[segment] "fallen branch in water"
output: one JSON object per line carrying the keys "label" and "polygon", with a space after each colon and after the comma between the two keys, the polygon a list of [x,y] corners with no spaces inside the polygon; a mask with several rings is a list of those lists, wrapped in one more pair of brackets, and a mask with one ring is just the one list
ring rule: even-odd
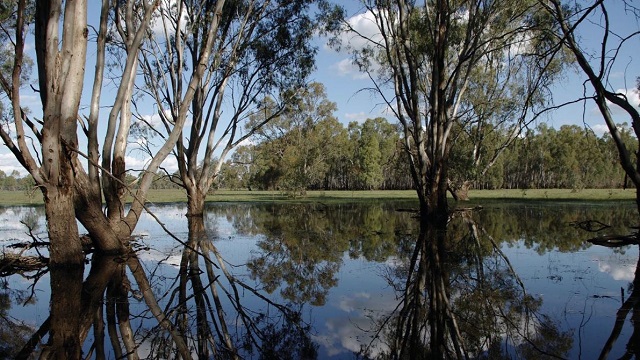
{"label": "fallen branch in water", "polygon": [[607,235],[589,239],[587,241],[593,244],[612,248],[625,246],[630,245],[636,245],[640,244],[640,240],[637,233],[627,235]]}
{"label": "fallen branch in water", "polygon": [[18,254],[4,253],[0,258],[0,276],[7,276],[15,274],[40,270],[48,265],[50,259],[40,256],[26,256]]}
{"label": "fallen branch in water", "polygon": [[612,227],[609,225],[596,220],[585,220],[587,221],[572,222],[570,225],[581,229],[587,231],[592,232],[596,232]]}

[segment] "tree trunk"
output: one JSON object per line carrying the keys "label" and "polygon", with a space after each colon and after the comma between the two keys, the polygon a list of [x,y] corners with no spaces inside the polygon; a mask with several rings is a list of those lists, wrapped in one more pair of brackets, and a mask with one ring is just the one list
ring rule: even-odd
{"label": "tree trunk", "polygon": [[[88,176],[76,176],[75,189],[77,193],[75,205],[76,213],[77,218],[90,234],[93,244],[100,253],[116,255],[126,253],[126,244],[131,233],[131,228],[117,219],[117,223],[110,222],[104,215],[102,207],[102,202],[100,190],[91,184]],[[75,172],[80,174],[80,171]]]}
{"label": "tree trunk", "polygon": [[50,185],[45,187],[44,196],[45,209],[50,245],[50,262],[53,267],[60,265],[71,266],[81,266],[84,260],[84,256],[78,230],[75,214],[72,189],[67,186],[54,186]]}
{"label": "tree trunk", "polygon": [[449,191],[452,195],[455,201],[469,201],[470,199],[468,193],[472,185],[471,181],[466,180],[460,185],[453,184],[451,181],[449,184]]}
{"label": "tree trunk", "polygon": [[196,186],[187,188],[187,217],[198,217],[203,218],[204,210],[204,206],[206,198],[206,192],[204,192]]}

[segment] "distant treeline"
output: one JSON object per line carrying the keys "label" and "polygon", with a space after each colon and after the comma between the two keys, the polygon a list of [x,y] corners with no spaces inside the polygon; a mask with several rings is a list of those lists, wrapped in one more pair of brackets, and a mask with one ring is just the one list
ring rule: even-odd
{"label": "distant treeline", "polygon": [[[264,138],[254,144],[242,146],[225,162],[216,183],[218,188],[233,189],[277,190],[297,192],[308,190],[355,190],[372,189],[391,190],[412,188],[412,180],[399,129],[384,118],[369,119],[362,123],[351,122],[346,128],[334,118],[326,118],[304,129],[296,127],[288,130],[278,137]],[[492,160],[488,155],[480,163],[473,164],[474,143],[468,139],[459,139],[450,160],[450,178],[457,183],[468,182],[472,189],[620,188],[625,186],[625,177],[620,165],[616,148],[609,134],[598,136],[590,129],[574,125],[567,125],[554,129],[543,123],[517,137],[482,175],[479,170]],[[155,189],[178,188],[179,179],[176,173],[170,177],[159,173],[153,185]],[[621,124],[619,130],[631,150],[637,142],[627,124]],[[492,141],[499,143],[505,138],[505,134],[493,134]],[[15,182],[9,181],[10,187],[15,188]],[[132,184],[136,178],[127,177]],[[485,144],[481,149],[491,148]]]}
{"label": "distant treeline", "polygon": [[33,178],[29,175],[22,177],[18,171],[14,170],[11,174],[7,175],[4,171],[0,170],[0,190],[19,191],[30,191],[34,187],[34,183]]}
{"label": "distant treeline", "polygon": [[[363,123],[351,123],[346,129],[337,121],[330,124],[317,123],[311,129],[286,133],[281,137],[242,147],[224,164],[217,186],[224,188],[274,189],[287,190],[323,189],[332,190],[385,189],[409,189],[412,185],[408,163],[398,128],[381,118],[367,120]],[[482,175],[479,170],[492,160],[487,155],[485,160],[474,164],[471,158],[474,150],[473,142],[468,139],[459,139],[451,158],[450,176],[454,182],[469,182],[472,188],[480,189],[587,188],[616,188],[624,186],[625,178],[619,163],[616,147],[609,135],[597,136],[592,130],[573,125],[556,129],[541,124],[514,140],[495,160],[492,166]],[[630,149],[635,149],[637,140],[632,136],[628,125],[622,124],[620,130]],[[507,135],[494,135],[493,141],[498,142]]]}
{"label": "distant treeline", "polygon": [[[314,127],[305,131],[289,132],[278,138],[240,147],[224,165],[217,180],[217,188],[296,191],[313,190],[411,189],[412,183],[407,158],[403,150],[401,136],[397,126],[388,123],[386,119],[376,118],[360,123],[352,123],[346,128],[335,119],[316,123]],[[472,142],[461,140],[451,158],[450,177],[458,182],[468,181],[474,189],[599,188],[619,188],[624,186],[625,177],[620,165],[616,148],[609,134],[598,136],[590,129],[574,125],[566,125],[556,129],[541,124],[516,139],[481,176],[471,162],[473,151]],[[32,189],[34,183],[31,176],[21,177],[17,170],[8,175],[0,170],[0,190],[25,191]],[[154,182],[153,189],[178,188],[179,177],[173,176],[173,182],[165,175],[159,173]],[[635,148],[637,142],[627,124],[622,124],[619,129],[630,150]],[[126,182],[135,185],[135,177],[129,175]]]}

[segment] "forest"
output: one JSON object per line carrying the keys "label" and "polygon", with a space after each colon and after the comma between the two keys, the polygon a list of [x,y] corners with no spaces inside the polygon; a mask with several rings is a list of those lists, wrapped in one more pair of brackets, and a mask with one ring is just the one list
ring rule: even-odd
{"label": "forest", "polygon": [[[219,184],[221,188],[297,191],[313,189],[339,190],[394,189],[412,189],[412,183],[403,151],[398,127],[382,118],[368,119],[362,124],[350,123],[346,129],[333,119],[324,119],[315,124],[306,124],[307,128],[289,130],[283,138],[268,140],[258,144],[240,147],[222,167]],[[484,175],[478,173],[472,166],[469,156],[472,152],[468,143],[457,147],[451,161],[452,181],[470,182],[473,189],[543,189],[556,188],[573,189],[596,188],[619,188],[625,186],[625,175],[619,165],[615,145],[609,135],[598,136],[590,129],[574,125],[566,125],[557,130],[542,123],[516,140]],[[637,141],[631,134],[626,124],[622,124],[621,128],[630,147]]]}
{"label": "forest", "polygon": [[[368,119],[361,123],[351,121],[346,128],[332,114],[313,119],[309,117],[299,124],[289,123],[289,127],[280,129],[284,135],[276,138],[256,137],[256,144],[239,146],[223,164],[213,189],[240,189],[279,190],[298,195],[307,190],[388,190],[411,189],[412,183],[402,145],[400,127],[384,118]],[[472,189],[547,189],[552,188],[573,189],[622,188],[630,185],[620,165],[615,144],[608,132],[600,136],[590,129],[576,125],[564,125],[557,130],[543,122],[532,128],[527,130],[509,146],[485,174],[480,174],[473,167],[469,156],[472,152],[470,140],[462,140],[451,158],[452,181],[469,182]],[[30,176],[21,177],[17,170],[8,175],[0,170],[0,189],[12,191],[33,191],[34,182]],[[178,174],[167,174],[159,171],[150,188],[157,189],[181,188]],[[637,141],[627,123],[618,125],[629,148],[635,148]],[[129,174],[127,182],[136,185],[138,178]],[[274,121],[270,126],[277,127]]]}
{"label": "forest", "polygon": [[[253,144],[239,146],[222,167],[215,188],[275,190],[302,194],[306,190],[378,190],[412,189],[412,181],[402,143],[400,126],[381,117],[366,120],[362,123],[350,122],[346,127],[328,110],[335,109],[335,105],[325,98],[321,84],[316,83],[312,85],[320,93],[312,114],[295,119],[287,118],[286,114],[271,122],[256,134]],[[591,129],[576,125],[564,125],[557,130],[543,122],[522,132],[484,174],[480,173],[470,157],[473,152],[471,137],[460,137],[450,160],[451,181],[460,183],[469,182],[472,189],[550,189],[620,188],[628,185],[618,159],[616,146],[609,134],[598,135]],[[151,187],[158,189],[180,187],[178,175],[166,175],[159,171]],[[637,141],[627,123],[618,126],[628,148],[635,148]],[[496,143],[503,142],[508,134],[496,132],[492,135]],[[479,166],[485,166],[490,157],[485,155]]]}

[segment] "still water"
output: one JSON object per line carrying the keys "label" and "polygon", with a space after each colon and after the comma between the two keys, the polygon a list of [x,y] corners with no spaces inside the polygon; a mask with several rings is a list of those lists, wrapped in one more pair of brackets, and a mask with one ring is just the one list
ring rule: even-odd
{"label": "still water", "polygon": [[[209,204],[203,223],[188,223],[184,204],[152,206],[135,230],[136,259],[90,259],[84,271],[83,298],[85,353],[90,359],[103,352],[109,359],[136,352],[140,358],[175,358],[182,345],[193,358],[299,358],[320,359],[465,357],[470,358],[581,359],[637,357],[640,332],[638,293],[638,246],[608,247],[592,245],[587,239],[615,234],[627,235],[638,222],[633,203],[487,203],[480,209],[453,212],[445,229],[440,228],[430,237],[421,230],[412,212],[396,210],[416,207],[410,202],[383,202],[362,204]],[[10,275],[4,274],[0,296],[0,357],[14,357],[37,330],[46,330],[27,352],[39,353],[45,341],[51,294],[49,272],[34,270]],[[32,225],[34,236],[47,240],[42,208],[0,207],[0,239],[5,252],[19,252],[9,244],[32,241],[23,222]],[[610,224],[599,232],[583,230],[576,223],[593,230]],[[38,255],[32,249],[24,254]]]}

